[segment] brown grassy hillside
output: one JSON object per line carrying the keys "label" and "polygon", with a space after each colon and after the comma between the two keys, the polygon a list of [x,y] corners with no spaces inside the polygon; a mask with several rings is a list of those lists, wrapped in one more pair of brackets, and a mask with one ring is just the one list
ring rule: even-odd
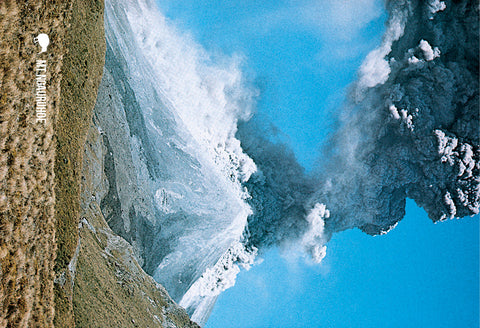
{"label": "brown grassy hillside", "polygon": [[[0,327],[52,327],[54,320],[54,265],[59,273],[68,263],[77,242],[77,226],[79,206],[79,175],[83,145],[96,96],[96,90],[101,77],[105,50],[103,28],[103,2],[83,0],[74,2],[54,1],[0,1],[0,90],[0,291]],[[35,111],[35,64],[37,59],[47,60],[47,120],[43,123],[36,122]],[[38,54],[40,49],[32,40],[40,33],[46,33],[51,40],[46,53]],[[71,298],[57,287],[57,304],[71,304]],[[60,306],[56,313],[61,315],[64,309]]]}
{"label": "brown grassy hillside", "polygon": [[56,274],[55,295],[56,308],[55,327],[74,327],[73,302],[73,294],[72,285],[62,283],[62,277],[66,277],[67,266],[74,254],[78,239],[78,228],[80,205],[80,178],[82,166],[83,150],[96,98],[98,86],[101,80],[104,63],[105,51],[105,43],[103,17],[103,1],[93,0],[77,0],[72,3],[68,16],[68,28],[66,32],[64,41],[66,50],[63,60],[61,87],[62,93],[55,132],[57,137],[55,175],[57,250],[55,269]]}
{"label": "brown grassy hillside", "polygon": [[[54,128],[60,96],[62,57],[65,51],[63,41],[67,23],[64,18],[69,4],[59,1],[50,1],[46,3],[39,1],[1,1],[0,6],[0,21],[2,33],[0,35],[0,81],[1,85],[0,106],[0,284],[0,327],[52,327],[54,314],[53,269],[56,252],[54,206],[55,202],[54,183],[55,148]],[[47,112],[47,119],[45,123],[36,123],[35,110],[35,64],[37,59],[47,59],[47,76],[46,80],[48,97]],[[51,41],[47,53],[39,54],[39,47],[33,43],[33,38],[41,32],[49,35]]]}

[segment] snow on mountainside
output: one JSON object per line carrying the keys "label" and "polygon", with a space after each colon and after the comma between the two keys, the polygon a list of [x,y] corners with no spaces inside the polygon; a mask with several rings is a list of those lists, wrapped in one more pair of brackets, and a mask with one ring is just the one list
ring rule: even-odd
{"label": "snow on mountainside", "polygon": [[[111,228],[134,246],[137,259],[144,269],[166,288],[174,300],[186,307],[193,320],[203,324],[222,288],[208,287],[215,292],[204,293],[195,282],[218,262],[226,261],[235,277],[238,263],[246,261],[244,254],[252,253],[244,249],[242,236],[251,210],[244,200],[249,196],[242,185],[256,169],[255,164],[240,148],[240,141],[235,138],[237,120],[249,117],[255,91],[247,87],[242,75],[238,58],[222,58],[219,65],[188,36],[177,31],[156,9],[153,3],[141,1],[107,1],[105,7],[105,25],[107,44],[106,63],[97,101],[94,120],[109,150],[104,169],[108,181],[109,191],[101,200],[102,211]],[[212,281],[230,280],[232,275],[219,273]]]}

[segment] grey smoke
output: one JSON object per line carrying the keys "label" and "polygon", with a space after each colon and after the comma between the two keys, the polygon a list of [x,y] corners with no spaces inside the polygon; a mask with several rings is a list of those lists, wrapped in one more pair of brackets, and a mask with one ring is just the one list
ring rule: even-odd
{"label": "grey smoke", "polygon": [[282,143],[274,143],[264,136],[269,132],[254,120],[251,122],[240,124],[237,136],[242,142],[242,148],[257,163],[258,171],[245,184],[251,197],[248,202],[255,213],[249,217],[248,226],[248,241],[250,245],[257,247],[266,247],[281,243],[286,240],[295,239],[307,228],[307,222],[303,219],[307,214],[304,204],[305,200],[315,191],[313,182],[306,177],[305,171],[297,161],[292,150]]}
{"label": "grey smoke", "polygon": [[238,136],[245,150],[255,161],[260,170],[246,185],[252,197],[250,201],[255,213],[249,218],[250,243],[255,246],[268,246],[297,238],[308,228],[304,217],[316,203],[325,203],[332,216],[324,220],[327,232],[335,232],[356,227],[371,235],[385,233],[404,217],[407,197],[412,199],[427,212],[431,220],[436,221],[454,217],[470,216],[478,213],[480,200],[479,173],[479,43],[478,30],[479,8],[478,1],[445,1],[445,8],[434,1],[388,1],[389,20],[383,43],[371,59],[375,65],[361,67],[358,81],[352,86],[348,99],[338,115],[336,132],[332,135],[318,166],[311,175],[306,175],[287,146],[272,142],[260,133],[257,122],[247,122],[239,127]]}

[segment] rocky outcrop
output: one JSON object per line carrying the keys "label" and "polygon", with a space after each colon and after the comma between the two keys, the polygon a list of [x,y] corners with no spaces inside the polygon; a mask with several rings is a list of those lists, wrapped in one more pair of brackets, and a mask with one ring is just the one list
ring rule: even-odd
{"label": "rocky outcrop", "polygon": [[[76,327],[199,327],[189,319],[184,309],[175,304],[163,287],[154,281],[152,277],[146,274],[137,262],[134,248],[125,239],[114,233],[108,225],[101,210],[101,203],[108,199],[115,199],[117,194],[112,191],[117,186],[112,186],[107,174],[111,168],[111,148],[106,137],[92,124],[89,131],[85,149],[82,182],[81,218],[79,224],[79,240],[76,254],[68,268],[68,273],[72,279],[74,286],[73,302]],[[114,195],[107,199],[109,192]]]}

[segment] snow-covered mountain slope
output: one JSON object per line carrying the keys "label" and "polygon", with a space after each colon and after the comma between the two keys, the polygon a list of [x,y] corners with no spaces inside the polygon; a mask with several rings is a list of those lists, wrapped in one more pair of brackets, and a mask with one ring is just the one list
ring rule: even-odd
{"label": "snow-covered mountain slope", "polygon": [[188,36],[177,31],[156,9],[152,3],[141,1],[107,1],[105,5],[105,28],[107,44],[106,63],[95,110],[94,121],[108,150],[104,163],[104,171],[107,177],[108,191],[100,200],[102,211],[111,228],[134,246],[137,258],[145,270],[166,287],[171,296],[188,310],[194,320],[201,323],[205,320],[223,284],[232,284],[223,280],[232,278],[230,274],[209,279],[220,287],[205,282],[193,285],[207,270],[211,270],[218,261],[228,263],[234,278],[238,270],[236,265],[255,252],[245,250],[242,237],[251,209],[245,201],[248,195],[242,185],[256,169],[255,164],[240,148],[240,142],[235,137],[237,120],[248,118],[255,93],[243,79],[238,58],[212,58]]}

